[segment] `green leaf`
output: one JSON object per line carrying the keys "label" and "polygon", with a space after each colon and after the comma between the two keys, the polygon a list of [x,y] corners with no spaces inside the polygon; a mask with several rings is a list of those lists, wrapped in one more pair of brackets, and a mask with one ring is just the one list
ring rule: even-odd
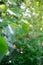
{"label": "green leaf", "polygon": [[7,43],[4,38],[0,36],[0,61],[1,61],[3,57],[8,50]]}
{"label": "green leaf", "polygon": [[22,22],[22,27],[25,32],[29,32],[29,29],[27,24],[23,23]]}

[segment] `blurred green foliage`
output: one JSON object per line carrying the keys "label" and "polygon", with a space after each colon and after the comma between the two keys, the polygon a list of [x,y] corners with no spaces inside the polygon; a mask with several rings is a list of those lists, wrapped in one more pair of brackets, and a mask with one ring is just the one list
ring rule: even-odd
{"label": "blurred green foliage", "polygon": [[0,0],[0,59],[1,63],[0,64],[3,65],[43,65],[43,0]]}

